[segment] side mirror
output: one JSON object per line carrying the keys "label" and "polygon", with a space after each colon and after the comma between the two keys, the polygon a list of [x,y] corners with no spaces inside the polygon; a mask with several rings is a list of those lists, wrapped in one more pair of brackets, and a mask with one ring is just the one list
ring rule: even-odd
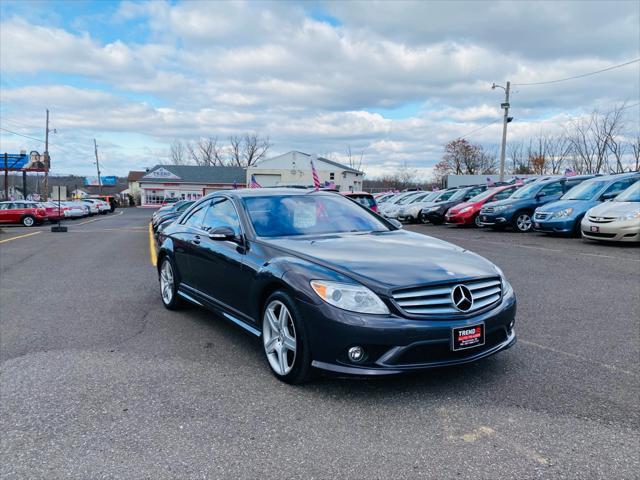
{"label": "side mirror", "polygon": [[542,198],[542,197],[546,196],[546,193],[542,192],[540,192],[536,194],[535,198],[538,199]]}
{"label": "side mirror", "polygon": [[392,225],[398,229],[402,229],[403,228],[403,224],[399,221],[396,219],[392,218],[388,218],[387,221],[392,224]]}
{"label": "side mirror", "polygon": [[232,240],[236,238],[236,234],[234,230],[230,227],[226,226],[217,227],[212,229],[208,232],[208,237],[212,240]]}
{"label": "side mirror", "polygon": [[601,196],[601,200],[604,201],[606,201],[611,200],[617,196],[617,194],[613,192],[608,192],[610,193],[605,193]]}

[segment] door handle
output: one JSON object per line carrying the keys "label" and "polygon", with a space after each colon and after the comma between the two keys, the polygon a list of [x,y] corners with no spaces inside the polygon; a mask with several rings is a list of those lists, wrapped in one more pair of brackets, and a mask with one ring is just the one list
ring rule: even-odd
{"label": "door handle", "polygon": [[199,245],[201,241],[201,237],[198,235],[196,235],[192,241],[191,239],[191,243],[194,244]]}

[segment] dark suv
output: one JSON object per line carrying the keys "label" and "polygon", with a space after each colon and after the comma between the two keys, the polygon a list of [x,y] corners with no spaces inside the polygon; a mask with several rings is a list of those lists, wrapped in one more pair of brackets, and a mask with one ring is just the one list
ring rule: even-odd
{"label": "dark suv", "polygon": [[499,201],[485,204],[480,213],[480,221],[482,225],[498,229],[510,226],[517,232],[528,232],[532,230],[533,223],[532,219],[535,209],[540,206],[558,200],[566,192],[580,183],[596,175],[581,175],[569,177],[559,177],[533,182],[515,191],[509,198]]}

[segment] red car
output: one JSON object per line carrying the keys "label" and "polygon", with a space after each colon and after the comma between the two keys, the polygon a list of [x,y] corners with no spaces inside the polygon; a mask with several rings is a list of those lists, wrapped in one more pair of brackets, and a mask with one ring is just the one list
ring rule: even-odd
{"label": "red car", "polygon": [[47,216],[50,221],[57,221],[65,218],[65,211],[69,208],[63,205],[58,206],[57,202],[45,202],[38,205],[45,209]]}
{"label": "red car", "polygon": [[377,205],[376,201],[373,196],[369,193],[365,192],[341,192],[343,195],[352,199],[364,206],[370,208],[372,211],[377,212]]}
{"label": "red car", "polygon": [[466,202],[456,205],[448,210],[445,216],[445,220],[447,224],[465,225],[474,225],[477,227],[481,227],[478,214],[480,210],[485,203],[500,200],[507,198],[519,188],[519,185],[509,185],[490,188],[470,199]]}
{"label": "red car", "polygon": [[7,202],[0,202],[0,224],[7,223],[21,223],[25,226],[30,227],[43,222],[47,220],[47,214],[45,209],[35,202],[23,201],[9,201]]}

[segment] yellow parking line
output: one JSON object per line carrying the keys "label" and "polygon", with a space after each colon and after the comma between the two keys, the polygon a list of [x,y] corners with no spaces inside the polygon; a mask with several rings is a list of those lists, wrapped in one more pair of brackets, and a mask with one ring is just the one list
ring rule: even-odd
{"label": "yellow parking line", "polygon": [[36,235],[41,233],[41,231],[38,231],[34,232],[9,238],[2,240],[0,240],[0,244],[8,242],[14,240],[31,236]]}
{"label": "yellow parking line", "polygon": [[77,224],[77,226],[79,226],[94,222],[101,220],[103,220],[117,216],[121,215],[125,212],[123,211],[118,212],[120,213],[111,214],[113,215],[101,217],[85,221]]}
{"label": "yellow parking line", "polygon": [[152,225],[150,222],[148,227],[149,233],[149,251],[151,264],[155,267],[157,264],[157,253],[156,251],[154,238],[153,236]]}

